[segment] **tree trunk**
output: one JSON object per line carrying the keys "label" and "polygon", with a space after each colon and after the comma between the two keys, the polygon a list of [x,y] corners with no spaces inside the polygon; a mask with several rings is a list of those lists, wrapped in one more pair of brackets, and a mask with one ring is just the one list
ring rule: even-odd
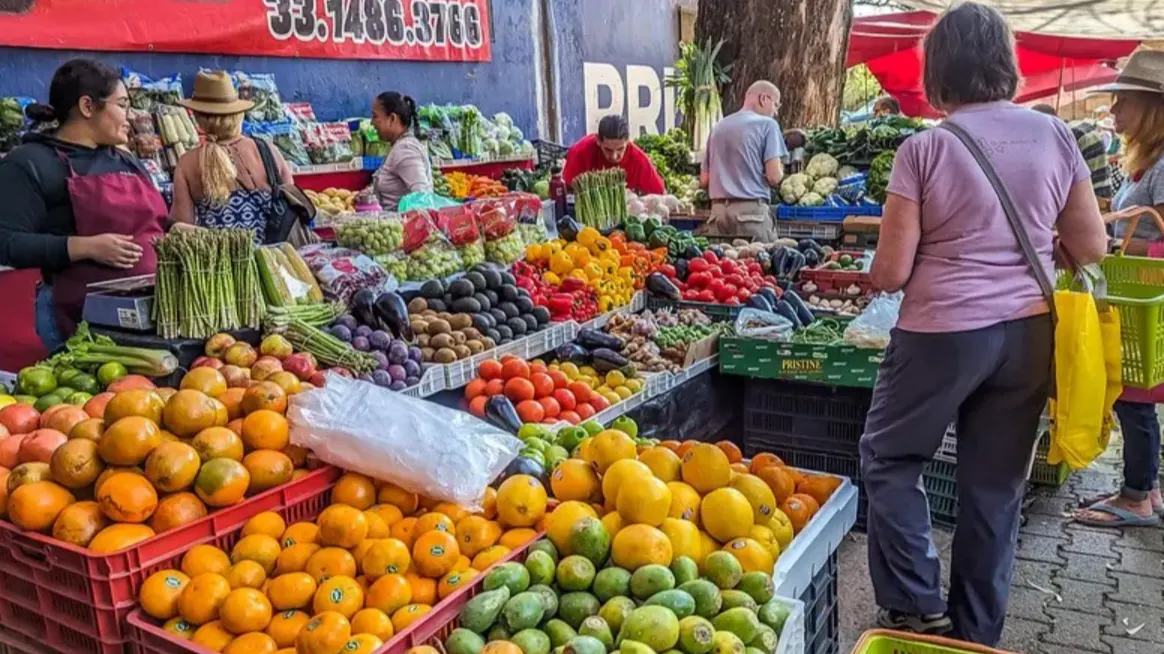
{"label": "tree trunk", "polygon": [[720,53],[721,62],[733,65],[728,73],[732,80],[724,89],[724,114],[731,113],[741,106],[748,87],[757,80],[768,80],[777,85],[782,94],[782,105],[778,117],[784,128],[837,124],[842,101],[849,33],[852,19],[851,0],[700,0],[696,28],[698,42],[724,40],[724,46]]}

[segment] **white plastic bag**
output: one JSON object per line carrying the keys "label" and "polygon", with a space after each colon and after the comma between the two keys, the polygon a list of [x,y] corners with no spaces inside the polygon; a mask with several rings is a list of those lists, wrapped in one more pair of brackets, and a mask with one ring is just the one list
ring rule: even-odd
{"label": "white plastic bag", "polygon": [[892,330],[897,324],[903,293],[898,292],[892,294],[882,293],[871,300],[865,310],[846,327],[843,338],[846,343],[860,348],[885,349],[889,344]]}
{"label": "white plastic bag", "polygon": [[791,322],[778,314],[753,308],[744,308],[737,317],[734,327],[737,334],[742,337],[752,338],[776,341],[787,341],[795,330]]}
{"label": "white plastic bag", "polygon": [[372,384],[327,373],[325,387],[293,396],[289,412],[292,443],[312,450],[316,457],[328,463],[398,485],[406,490],[473,510],[479,509],[486,488],[517,455],[523,444],[518,439],[465,412],[443,407],[435,403],[409,397]]}

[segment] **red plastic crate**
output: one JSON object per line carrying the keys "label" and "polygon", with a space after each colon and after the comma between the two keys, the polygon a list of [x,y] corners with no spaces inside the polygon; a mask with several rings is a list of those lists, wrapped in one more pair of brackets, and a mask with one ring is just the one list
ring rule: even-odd
{"label": "red plastic crate", "polygon": [[[828,270],[823,268],[802,269],[799,274],[800,283],[811,281],[817,285],[819,292],[828,292],[841,291],[851,285],[855,284],[864,290],[872,288],[872,280],[868,270],[858,271]],[[840,250],[833,253],[823,264],[836,260],[842,255],[847,254],[858,260],[865,258],[865,252],[858,250]]]}
{"label": "red plastic crate", "polygon": [[[193,523],[159,535],[127,550],[102,556],[37,533],[24,532],[9,523],[0,520],[0,624],[59,651],[71,653],[120,651],[131,635],[124,621],[136,604],[139,585],[154,571],[179,566],[182,554],[197,545],[206,543],[222,546],[255,514],[275,510],[291,522],[319,512],[328,499],[326,495],[342,471],[327,465],[294,482],[260,494],[236,506],[225,508]],[[77,636],[88,641],[83,646],[77,642]]]}
{"label": "red plastic crate", "polygon": [[[464,605],[479,592],[485,577],[483,573],[475,578],[474,583],[453,593],[436,604],[430,612],[379,648],[375,654],[403,654],[412,647],[427,643],[435,638],[443,641],[455,626],[456,619]],[[202,654],[204,650],[186,641],[175,639],[152,619],[138,608],[128,615],[128,623],[133,633],[133,643],[137,654],[173,654],[177,653]],[[545,537],[543,532],[536,537],[498,562],[493,566],[512,561],[524,561],[530,545]],[[443,652],[443,646],[437,649]]]}

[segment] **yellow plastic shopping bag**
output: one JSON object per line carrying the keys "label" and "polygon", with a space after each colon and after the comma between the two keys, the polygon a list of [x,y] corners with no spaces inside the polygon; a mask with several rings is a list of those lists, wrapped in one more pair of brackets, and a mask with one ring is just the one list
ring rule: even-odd
{"label": "yellow plastic shopping bag", "polygon": [[[1047,462],[1055,465],[1064,460],[1072,470],[1084,469],[1105,450],[1109,442],[1112,424],[1112,407],[1122,390],[1122,368],[1119,314],[1102,299],[1107,292],[1099,272],[1098,294],[1092,283],[1085,283],[1088,291],[1058,290],[1055,294],[1055,306],[1058,318],[1055,330],[1055,371],[1056,393],[1050,402],[1051,441]],[[1090,268],[1079,276],[1094,283],[1095,270]]]}

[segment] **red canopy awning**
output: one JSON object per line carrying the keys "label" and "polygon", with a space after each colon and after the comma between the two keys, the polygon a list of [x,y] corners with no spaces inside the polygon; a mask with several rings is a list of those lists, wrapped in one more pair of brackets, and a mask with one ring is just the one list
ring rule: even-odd
{"label": "red canopy awning", "polygon": [[[910,12],[855,19],[850,38],[848,66],[865,63],[887,93],[898,99],[904,113],[911,116],[938,117],[939,113],[927,103],[922,86],[923,59],[921,45],[927,31],[937,18],[936,14],[923,11]],[[1118,74],[1111,63],[1135,50],[1141,41],[1134,39],[1099,39],[1059,36],[1020,32],[1016,36],[1016,47],[1022,80],[1016,101],[1027,102],[1054,95],[1062,88],[1067,91],[1085,88],[1113,81]]]}

